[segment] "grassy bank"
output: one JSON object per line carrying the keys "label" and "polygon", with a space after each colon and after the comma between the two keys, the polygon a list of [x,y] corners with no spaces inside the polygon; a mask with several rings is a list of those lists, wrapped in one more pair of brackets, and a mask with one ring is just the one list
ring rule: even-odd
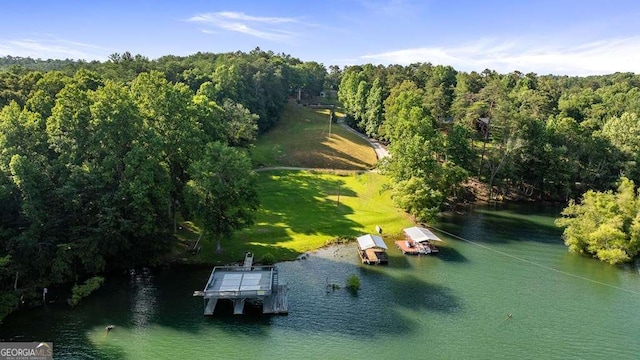
{"label": "grassy bank", "polygon": [[223,254],[216,254],[214,239],[206,238],[201,241],[202,249],[200,253],[187,259],[193,263],[226,263],[241,259],[245,251],[251,251],[255,253],[258,260],[266,253],[272,254],[279,260],[293,259],[300,254],[320,247],[337,238],[352,238],[364,233],[375,233],[375,225],[381,226],[385,234],[399,233],[401,229],[411,225],[409,217],[403,212],[395,208],[391,200],[389,191],[384,191],[385,177],[375,173],[341,175],[303,171],[269,171],[259,173],[259,189],[262,206],[257,215],[257,223],[250,228],[235,234],[234,238],[222,240]]}
{"label": "grassy bank", "polygon": [[[252,158],[256,167],[277,166],[284,166],[335,169],[363,170],[372,168],[376,162],[375,152],[366,141],[335,124],[329,128],[329,109],[315,109],[289,103],[286,108],[282,118],[275,127],[265,134],[261,135],[252,151]],[[335,115],[340,116],[340,112]]]}

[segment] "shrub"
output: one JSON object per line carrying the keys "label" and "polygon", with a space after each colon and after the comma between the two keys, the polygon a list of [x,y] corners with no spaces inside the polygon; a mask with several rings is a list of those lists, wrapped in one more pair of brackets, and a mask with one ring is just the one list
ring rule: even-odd
{"label": "shrub", "polygon": [[353,274],[347,278],[346,288],[350,290],[355,292],[359,290],[360,286],[360,279],[357,275]]}
{"label": "shrub", "polygon": [[276,261],[275,257],[273,254],[269,253],[265,253],[262,258],[261,261],[262,264],[267,265],[273,265]]}
{"label": "shrub", "polygon": [[15,294],[11,293],[0,293],[0,322],[7,315],[17,308],[18,304],[18,298]]}
{"label": "shrub", "polygon": [[101,286],[104,282],[104,277],[97,276],[87,280],[84,284],[80,285],[75,284],[72,290],[72,296],[70,300],[71,306],[76,306],[80,301],[82,299],[86,297]]}

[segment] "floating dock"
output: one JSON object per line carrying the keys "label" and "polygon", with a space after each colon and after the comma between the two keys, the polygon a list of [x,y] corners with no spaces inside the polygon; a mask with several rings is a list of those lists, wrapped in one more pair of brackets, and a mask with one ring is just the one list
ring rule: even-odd
{"label": "floating dock", "polygon": [[382,238],[378,236],[374,235],[367,234],[357,238],[358,248],[358,253],[362,262],[366,264],[388,264],[389,261],[386,253],[387,247]]}
{"label": "floating dock", "polygon": [[213,315],[218,300],[223,299],[233,301],[234,314],[243,314],[246,300],[262,302],[263,314],[288,314],[287,286],[278,283],[278,269],[274,266],[253,266],[253,254],[247,253],[242,266],[222,266],[214,268],[203,291],[195,291],[193,296],[204,296],[204,315]]}
{"label": "floating dock", "polygon": [[395,241],[396,246],[405,254],[414,255],[419,255],[436,253],[440,252],[432,242],[435,241],[443,241],[439,238],[428,229],[419,227],[411,227],[403,230],[406,236],[406,240]]}
{"label": "floating dock", "polygon": [[431,244],[427,243],[417,243],[410,240],[403,240],[401,241],[395,241],[396,247],[401,250],[403,254],[414,255],[424,255],[432,253],[436,253],[440,251]]}

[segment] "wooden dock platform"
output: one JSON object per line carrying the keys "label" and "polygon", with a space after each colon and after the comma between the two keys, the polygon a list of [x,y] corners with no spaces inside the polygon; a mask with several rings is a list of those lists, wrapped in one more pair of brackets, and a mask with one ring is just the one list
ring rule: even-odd
{"label": "wooden dock platform", "polygon": [[427,228],[414,226],[414,227],[402,229],[406,237],[405,241],[396,241],[395,243],[398,248],[405,254],[418,255],[438,253],[439,251],[433,243],[435,241],[443,241],[431,231]]}
{"label": "wooden dock platform", "polygon": [[268,296],[263,299],[263,313],[268,314],[288,314],[288,289],[286,285],[277,285],[273,292],[271,296]]}
{"label": "wooden dock platform", "polygon": [[409,240],[403,240],[399,241],[395,241],[396,247],[401,250],[403,254],[414,255],[425,255],[440,252],[437,248],[431,244],[426,242],[420,243],[414,243]]}
{"label": "wooden dock platform", "polygon": [[395,241],[395,244],[397,248],[401,250],[403,254],[415,255],[419,255],[423,252],[422,251],[419,247],[412,244],[405,240],[400,240],[402,241]]}
{"label": "wooden dock platform", "polygon": [[386,252],[382,251],[376,251],[373,249],[368,249],[366,250],[359,250],[359,253],[362,263],[369,264],[379,264],[381,265],[388,264],[389,261]]}

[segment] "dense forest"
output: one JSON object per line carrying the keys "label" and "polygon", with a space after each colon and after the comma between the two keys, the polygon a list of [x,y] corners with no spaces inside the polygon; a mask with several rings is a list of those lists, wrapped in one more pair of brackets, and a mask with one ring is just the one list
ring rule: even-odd
{"label": "dense forest", "polygon": [[[590,254],[613,264],[632,260],[638,253],[637,225],[640,208],[634,196],[634,184],[640,180],[637,164],[640,159],[640,76],[629,73],[618,73],[606,76],[576,77],[513,73],[501,74],[488,70],[481,72],[457,72],[453,67],[420,63],[407,66],[355,66],[344,69],[338,93],[353,125],[368,135],[388,142],[392,157],[384,168],[392,179],[392,187],[397,204],[421,220],[427,219],[448,204],[463,201],[467,190],[478,184],[488,189],[488,199],[548,200],[564,202],[579,198],[588,190],[584,201],[597,204],[581,207],[574,202],[564,213],[566,219],[557,223],[566,227],[565,240],[571,251]],[[604,193],[624,183],[624,196]],[[584,236],[593,230],[598,232],[590,239]],[[619,214],[609,222],[610,214]],[[588,219],[582,217],[586,213],[592,214]],[[581,226],[589,222],[593,226]]]}
{"label": "dense forest", "polygon": [[[185,57],[167,56],[154,60],[127,52],[110,56],[108,61],[42,60],[14,57],[0,58],[0,271],[0,316],[17,304],[20,298],[35,298],[42,287],[83,280],[100,273],[156,262],[174,246],[176,221],[181,215],[200,217],[205,232],[218,239],[251,223],[258,204],[251,163],[246,151],[260,133],[267,131],[279,120],[288,97],[300,92],[315,96],[325,89],[336,89],[351,125],[388,144],[392,157],[380,167],[389,175],[396,204],[423,221],[447,206],[466,200],[473,185],[488,188],[488,199],[552,200],[565,202],[585,195],[585,202],[606,203],[625,215],[593,227],[570,220],[589,210],[574,202],[567,211],[565,239],[571,250],[590,253],[612,263],[628,261],[638,255],[638,199],[629,199],[640,179],[637,163],[640,156],[640,77],[627,72],[604,76],[576,77],[494,72],[459,72],[449,66],[422,63],[405,66],[353,66],[342,69],[256,49],[248,53],[200,53]],[[619,230],[614,241],[600,225]],[[572,235],[596,232],[591,242]],[[619,194],[610,193],[620,184]]]}
{"label": "dense forest", "polygon": [[15,306],[19,300],[37,298],[43,286],[82,281],[96,274],[155,263],[175,245],[176,219],[191,215],[201,219],[203,231],[215,240],[251,223],[258,203],[251,163],[246,150],[260,132],[268,130],[280,117],[289,95],[302,91],[311,94],[322,91],[326,70],[322,65],[257,49],[249,53],[197,54],[186,57],[169,56],[151,61],[139,55],[113,54],[107,62],[43,61],[18,58],[4,59],[0,77],[0,230],[0,317]]}

